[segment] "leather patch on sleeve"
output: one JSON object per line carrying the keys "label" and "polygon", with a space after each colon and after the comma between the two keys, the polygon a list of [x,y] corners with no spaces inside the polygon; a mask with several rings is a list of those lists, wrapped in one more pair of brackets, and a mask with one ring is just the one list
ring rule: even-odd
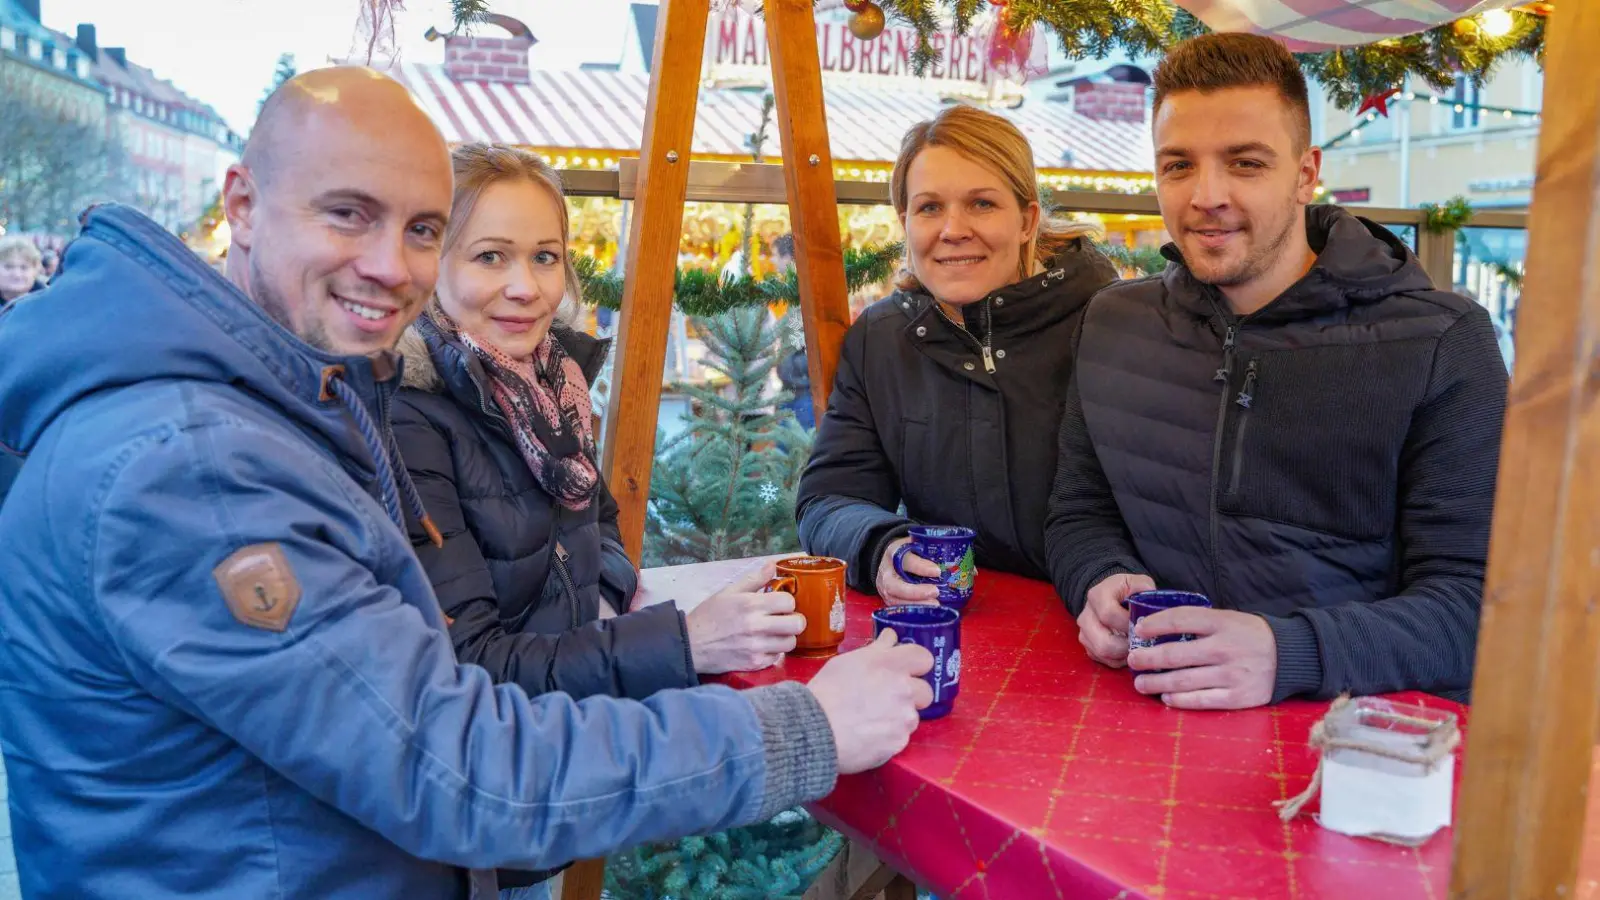
{"label": "leather patch on sleeve", "polygon": [[280,545],[276,543],[261,543],[242,548],[231,555],[214,569],[213,573],[230,611],[237,620],[246,625],[276,632],[284,631],[301,598],[301,587]]}

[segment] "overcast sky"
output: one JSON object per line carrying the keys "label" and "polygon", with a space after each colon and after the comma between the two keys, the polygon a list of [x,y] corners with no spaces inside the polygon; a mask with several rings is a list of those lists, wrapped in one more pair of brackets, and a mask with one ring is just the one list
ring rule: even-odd
{"label": "overcast sky", "polygon": [[[44,25],[75,36],[78,23],[96,24],[100,46],[125,46],[131,60],[151,69],[187,93],[215,107],[236,131],[247,132],[280,53],[294,53],[301,71],[356,54],[357,25],[363,0],[41,0]],[[614,62],[620,60],[630,0],[493,0],[492,9],[525,21],[539,41],[534,51],[534,65],[564,68],[590,61]],[[405,59],[423,62],[442,61],[443,43],[429,43],[421,37],[431,25],[445,31],[451,25],[448,0],[405,0],[406,10],[397,15],[396,38]]]}

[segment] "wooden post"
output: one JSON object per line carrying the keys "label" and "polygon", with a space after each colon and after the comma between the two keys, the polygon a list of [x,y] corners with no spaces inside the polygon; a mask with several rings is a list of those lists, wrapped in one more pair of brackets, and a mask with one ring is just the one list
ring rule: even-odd
{"label": "wooden post", "polygon": [[1416,229],[1417,237],[1417,254],[1424,269],[1432,279],[1437,289],[1447,291],[1452,290],[1454,274],[1454,258],[1456,250],[1457,229],[1449,229],[1439,232],[1429,232],[1419,224]]}
{"label": "wooden post", "polygon": [[1547,26],[1547,83],[1528,245],[1528,271],[1516,336],[1516,373],[1507,414],[1481,629],[1450,896],[1456,900],[1522,900],[1574,896],[1600,699],[1600,549],[1600,465],[1600,261],[1600,111],[1600,95],[1580,87],[1600,80],[1600,2],[1561,2]]}
{"label": "wooden post", "polygon": [[671,317],[692,141],[709,7],[708,0],[661,0],[639,172],[638,197],[631,224],[611,398],[607,406],[603,463],[607,481],[619,507],[619,526],[625,548],[636,565],[641,559],[669,325]]}
{"label": "wooden post", "polygon": [[563,873],[560,900],[600,900],[604,887],[605,861],[601,859],[577,861]]}
{"label": "wooden post", "polygon": [[850,321],[839,226],[812,0],[765,0],[764,9],[791,222],[796,248],[795,258],[807,346],[808,367],[816,415],[820,422],[832,387],[843,338]]}

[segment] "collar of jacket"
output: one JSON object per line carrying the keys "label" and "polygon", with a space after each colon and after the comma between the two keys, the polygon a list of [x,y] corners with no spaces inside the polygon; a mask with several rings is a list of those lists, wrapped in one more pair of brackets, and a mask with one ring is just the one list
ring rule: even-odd
{"label": "collar of jacket", "polygon": [[[1119,278],[1111,261],[1082,238],[1070,243],[1045,271],[996,290],[986,297],[994,338],[1005,338],[1033,332],[1055,325],[1079,312],[1097,290]],[[951,324],[939,311],[931,295],[924,290],[897,292],[898,305],[908,321],[905,329],[909,332],[933,319],[949,331],[949,337],[959,338]],[[966,305],[962,310],[967,332],[981,341],[985,333],[985,303],[980,301]]]}
{"label": "collar of jacket", "polygon": [[[0,395],[0,442],[20,453],[29,452],[51,422],[82,397],[99,390],[154,380],[189,380],[230,385],[256,396],[306,433],[334,450],[351,471],[369,477],[377,472],[371,448],[351,424],[350,413],[341,404],[324,399],[327,380],[336,370],[379,420],[384,402],[399,386],[397,357],[387,351],[368,356],[341,356],[312,347],[275,320],[158,224],[129,207],[104,203],[82,214],[83,230],[71,245],[49,289],[4,306],[4,328],[0,328]],[[126,288],[130,302],[106,304],[107,284]],[[81,328],[61,328],[61,322],[90,323]],[[79,360],[63,367],[61,359]]]}
{"label": "collar of jacket", "polygon": [[[1267,323],[1303,320],[1378,301],[1402,292],[1432,290],[1433,283],[1410,248],[1385,227],[1333,205],[1317,205],[1306,208],[1308,242],[1318,257],[1309,272],[1250,318],[1255,322]],[[1194,279],[1175,243],[1168,243],[1161,252],[1170,262],[1162,277],[1170,303],[1203,319],[1230,308],[1217,288]]]}
{"label": "collar of jacket", "polygon": [[[459,339],[448,336],[424,314],[405,333],[396,348],[404,359],[403,383],[405,387],[432,393],[448,394],[470,408],[477,408],[481,398],[488,396],[488,378],[477,355],[468,351]],[[603,366],[611,345],[610,339],[598,339],[563,325],[554,325],[551,332],[564,349],[578,364],[585,378],[591,385]]]}

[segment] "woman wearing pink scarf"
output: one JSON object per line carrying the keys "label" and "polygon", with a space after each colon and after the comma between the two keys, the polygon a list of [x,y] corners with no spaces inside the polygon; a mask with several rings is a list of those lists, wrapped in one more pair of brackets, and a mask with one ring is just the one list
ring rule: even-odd
{"label": "woman wearing pink scarf", "polygon": [[[788,595],[758,593],[771,572],[756,570],[685,616],[669,604],[628,612],[638,577],[620,542],[614,502],[599,474],[588,382],[601,367],[609,346],[564,324],[579,285],[567,257],[568,216],[557,175],[538,156],[519,149],[478,144],[460,147],[454,154],[456,193],[443,244],[436,298],[401,342],[406,377],[393,414],[395,441],[430,517],[443,535],[439,546],[413,521],[413,544],[436,589],[459,659],[486,667],[499,680],[517,683],[531,694],[560,690],[578,697],[601,694],[643,699],[658,690],[694,686],[698,675],[766,667],[780,660],[804,625]],[[501,873],[501,885],[539,885],[550,873]]]}

